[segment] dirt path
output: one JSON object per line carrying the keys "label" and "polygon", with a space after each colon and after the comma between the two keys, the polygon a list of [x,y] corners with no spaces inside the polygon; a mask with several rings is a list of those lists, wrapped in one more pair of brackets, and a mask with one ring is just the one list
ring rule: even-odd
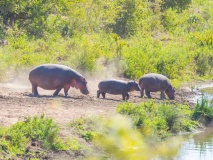
{"label": "dirt path", "polygon": [[[96,82],[90,83],[89,88],[90,94],[86,96],[81,94],[80,91],[73,88],[70,89],[69,92],[70,97],[66,98],[63,95],[63,91],[61,91],[58,97],[52,97],[53,91],[47,91],[39,88],[40,97],[31,97],[31,83],[27,82],[0,83],[0,125],[8,126],[18,121],[18,120],[22,120],[30,116],[36,115],[40,115],[44,114],[45,116],[52,117],[57,123],[62,124],[66,124],[72,120],[78,117],[84,116],[101,115],[110,115],[115,113],[115,108],[118,103],[122,103],[121,96],[117,96],[107,95],[107,99],[100,99],[96,98],[96,94],[97,88],[95,87],[97,83]],[[138,98],[140,92],[131,93],[131,102],[139,102],[142,100]]]}
{"label": "dirt path", "polygon": [[[86,96],[81,94],[80,91],[73,88],[70,89],[69,92],[70,97],[67,98],[63,97],[63,91],[61,91],[58,97],[52,97],[53,91],[49,91],[43,90],[39,88],[40,97],[31,97],[31,85],[26,78],[24,81],[23,79],[15,82],[4,83],[0,83],[0,125],[7,126],[11,125],[19,120],[23,120],[29,116],[40,115],[44,114],[46,116],[53,118],[56,123],[60,124],[65,125],[77,117],[97,115],[111,115],[116,113],[116,105],[119,103],[123,103],[121,95],[116,96],[107,94],[107,99],[100,99],[96,98],[97,85],[100,80],[89,79],[88,87],[90,91],[90,94]],[[139,98],[140,92],[130,92],[130,102],[137,103],[147,100],[146,98],[144,99]],[[185,96],[183,91],[178,91],[176,95],[176,101],[185,101]],[[154,97],[159,97],[159,95],[155,93]]]}

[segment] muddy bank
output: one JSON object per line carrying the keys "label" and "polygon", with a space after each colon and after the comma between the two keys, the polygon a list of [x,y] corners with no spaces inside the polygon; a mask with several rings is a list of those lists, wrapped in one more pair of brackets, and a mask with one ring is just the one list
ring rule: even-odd
{"label": "muddy bank", "polygon": [[[89,79],[88,87],[90,91],[90,94],[86,96],[81,94],[80,91],[72,88],[69,91],[69,97],[65,98],[62,90],[58,97],[52,97],[53,91],[49,91],[39,88],[40,97],[31,97],[31,85],[27,78],[19,80],[13,82],[5,83],[0,83],[0,125],[7,126],[13,124],[19,120],[23,120],[29,116],[39,115],[43,114],[54,119],[57,123],[61,125],[65,125],[71,121],[76,118],[87,116],[107,115],[111,115],[116,114],[116,106],[120,103],[124,103],[121,95],[113,95],[107,94],[105,99],[100,98],[100,99],[96,97],[97,89],[98,89],[97,85],[100,80],[98,79]],[[200,92],[200,89],[213,86],[213,81],[199,81],[201,82],[196,82],[184,84],[181,88],[177,89],[175,95],[175,100],[169,102],[188,104],[193,108],[196,102],[197,98],[202,96]],[[139,98],[140,92],[135,91],[130,93],[130,97],[129,102],[137,104],[148,100],[148,98]],[[160,97],[160,93],[151,93],[154,101],[159,102],[163,101],[159,99]]]}
{"label": "muddy bank", "polygon": [[189,82],[184,84],[179,90],[181,90],[180,93],[181,94],[184,96],[185,96],[185,100],[191,104],[189,105],[193,105],[192,106],[198,102],[196,101],[202,98],[203,95],[204,97],[203,91],[206,87],[207,88],[213,87],[213,80],[202,80],[204,81]]}

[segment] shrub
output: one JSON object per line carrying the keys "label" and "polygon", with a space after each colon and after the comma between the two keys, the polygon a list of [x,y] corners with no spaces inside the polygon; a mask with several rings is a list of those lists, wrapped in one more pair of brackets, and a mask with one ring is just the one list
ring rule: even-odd
{"label": "shrub", "polygon": [[[95,144],[97,144],[108,154],[104,154],[104,156],[100,156],[96,159],[113,159],[124,160],[147,159],[156,159],[156,157],[161,159],[173,159],[173,157],[178,151],[178,149],[182,141],[179,139],[170,139],[167,141],[161,142],[163,143],[154,141],[152,144],[147,143],[145,139],[146,137],[142,136],[140,132],[141,131],[136,128],[135,128],[129,118],[122,116],[114,116],[105,121],[105,125],[107,129],[107,131],[96,139]],[[172,146],[174,147],[171,147],[171,141],[172,142]]]}
{"label": "shrub", "polygon": [[196,122],[192,121],[191,119],[191,115],[192,113],[189,107],[185,105],[177,104],[164,103],[156,104],[152,101],[147,101],[149,102],[144,102],[138,105],[135,105],[131,103],[126,103],[117,106],[117,112],[122,114],[127,115],[132,119],[133,123],[138,129],[142,131],[142,134],[149,135],[156,135],[161,138],[164,138],[169,136],[169,135],[177,133],[181,131],[188,131],[192,130],[197,127],[196,126]]}
{"label": "shrub", "polygon": [[213,45],[213,32],[209,30],[208,30],[204,32],[198,32],[194,33],[194,37],[196,38],[197,42],[200,46],[207,46],[212,47]]}
{"label": "shrub", "polygon": [[101,132],[99,130],[101,125],[97,123],[97,121],[100,122],[103,120],[99,117],[93,117],[91,118],[78,118],[74,120],[74,121],[69,124],[69,126],[74,128],[77,129],[77,130],[81,137],[85,139],[87,141],[91,141],[95,139],[100,133],[101,135]]}
{"label": "shrub", "polygon": [[171,9],[176,9],[180,12],[182,12],[182,10],[187,9],[185,8],[189,8],[188,7],[191,2],[191,0],[163,0],[162,3],[162,9],[173,8]]}
{"label": "shrub", "polygon": [[41,143],[40,144],[40,147],[45,149],[48,150],[52,150],[56,151],[61,150],[66,150],[70,148],[69,143],[65,144],[59,136],[59,127],[54,123],[52,119],[46,118],[43,116],[39,117],[35,116],[36,117],[30,118],[30,117],[26,120],[22,122],[18,122],[8,128],[2,127],[0,129],[0,151],[3,152],[14,155],[20,154],[18,155],[29,154],[26,152],[29,152],[27,148],[30,145],[34,145],[30,143],[37,142]]}
{"label": "shrub", "polygon": [[204,124],[208,124],[213,118],[213,106],[209,104],[207,99],[204,97],[203,96],[200,102],[198,100],[197,103],[194,109],[193,108],[193,113],[192,115],[193,119],[198,120],[204,123]]}

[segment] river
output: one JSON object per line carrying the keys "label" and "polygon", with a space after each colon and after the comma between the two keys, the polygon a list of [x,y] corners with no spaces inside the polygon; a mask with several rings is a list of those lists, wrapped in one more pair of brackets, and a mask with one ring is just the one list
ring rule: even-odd
{"label": "river", "polygon": [[[212,127],[209,127],[200,132],[195,134],[185,135],[181,136],[185,139],[180,148],[178,154],[175,158],[172,159],[177,160],[213,160],[213,125],[210,126]],[[201,100],[202,96],[202,95],[207,99],[208,99],[210,105],[213,105],[212,103],[213,101],[213,86],[209,87],[210,86],[201,86],[197,92],[199,92],[195,98],[194,97],[194,102]]]}

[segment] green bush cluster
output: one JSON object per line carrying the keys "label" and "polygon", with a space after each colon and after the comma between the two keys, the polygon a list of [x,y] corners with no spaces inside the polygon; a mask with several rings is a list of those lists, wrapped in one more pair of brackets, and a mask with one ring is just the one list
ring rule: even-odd
{"label": "green bush cluster", "polygon": [[[94,117],[90,118],[78,118],[74,120],[74,121],[69,124],[69,126],[77,130],[78,133],[80,134],[81,138],[85,139],[88,143],[89,142],[93,140],[98,137],[101,133],[99,129],[101,129],[98,127],[100,127],[102,123],[99,122],[103,121],[104,120],[100,118],[102,117]],[[97,123],[98,121],[99,123]],[[104,127],[103,125],[102,127]]]}
{"label": "green bush cluster", "polygon": [[[178,138],[170,138],[166,141],[160,142],[155,140],[152,142],[147,142],[146,137],[142,135],[139,129],[138,130],[128,117],[118,115],[109,118],[105,121],[104,125],[107,129],[103,134],[96,139],[95,144],[99,144],[98,145],[100,149],[106,151],[101,155],[95,156],[95,159],[108,159],[129,160],[142,159],[146,160],[151,159],[174,159],[178,152],[181,146],[182,140]],[[172,148],[171,146],[172,143]]]}
{"label": "green bush cluster", "polygon": [[[62,140],[59,136],[59,127],[54,123],[52,119],[48,118],[46,118],[43,116],[39,117],[35,116],[36,117],[28,118],[22,122],[18,122],[7,128],[3,127],[0,128],[0,151],[1,155],[11,155],[11,156],[35,154],[33,151],[28,149],[29,146],[33,145],[32,143],[38,142],[39,144],[40,149],[57,151],[62,150],[66,150],[74,148],[71,146],[77,146],[75,142],[70,140],[70,141],[66,143],[62,141]],[[46,154],[44,153],[39,153],[42,154]]]}
{"label": "green bush cluster", "polygon": [[175,104],[163,102],[159,104],[156,104],[152,101],[148,101],[137,105],[130,103],[126,103],[117,106],[117,112],[130,117],[135,127],[143,134],[147,136],[156,136],[161,139],[165,138],[171,135],[171,134],[175,134],[180,132],[183,131],[190,131],[196,128],[197,127],[197,123],[195,121],[191,120],[192,111],[190,110],[189,106],[180,104]]}
{"label": "green bush cluster", "polygon": [[204,97],[202,97],[201,101],[197,101],[197,103],[194,109],[193,108],[193,112],[192,116],[193,118],[194,119],[198,121],[202,121],[200,122],[205,124],[205,125],[209,123],[213,118],[213,106],[210,104],[209,104],[208,100]]}
{"label": "green bush cluster", "polygon": [[[111,158],[122,159],[151,159],[159,156],[168,158],[168,154],[172,158],[177,153],[179,148],[182,141],[179,139],[172,139],[173,144],[172,150],[170,147],[170,133],[164,133],[169,131],[163,130],[165,126],[163,125],[164,121],[160,116],[156,115],[155,122],[153,123],[149,121],[152,117],[145,123],[150,125],[147,127],[145,125],[143,130],[140,128],[135,126],[135,122],[128,116],[123,116],[119,114],[111,117],[104,118],[102,117],[87,117],[75,119],[75,121],[71,122],[70,125],[74,131],[77,131],[77,134],[91,145],[90,148],[93,152],[86,158],[91,159],[107,159]],[[161,132],[159,130],[157,138],[152,136],[154,135],[150,135],[150,126],[156,125]],[[172,113],[171,116],[167,116],[168,121],[173,121],[172,119],[176,113]],[[160,139],[165,138],[165,134],[168,141],[155,141],[158,137]],[[172,111],[170,109],[168,112]],[[154,143],[152,142],[154,138]],[[138,124],[140,123],[138,120]],[[159,122],[156,121],[159,120]]]}
{"label": "green bush cluster", "polygon": [[119,74],[133,79],[137,79],[144,74],[151,72],[155,72],[163,74],[170,78],[181,82],[198,77],[209,77],[213,75],[212,68],[212,31],[213,26],[212,21],[213,14],[211,2],[206,0],[201,2],[200,0],[192,1],[188,0],[178,1],[174,0],[166,1],[162,0],[158,1],[121,0],[111,1],[102,1],[98,0],[92,2],[83,0],[70,2],[61,0],[57,1],[43,1],[39,0],[34,2],[15,2],[4,1],[0,2],[1,38],[8,40],[8,45],[0,48],[0,56],[3,60],[0,74],[1,80],[5,77],[7,72],[10,70],[28,69],[42,63],[55,63],[64,64],[78,70],[93,73],[101,70],[111,63],[115,65],[116,70]]}
{"label": "green bush cluster", "polygon": [[213,32],[212,32],[208,30],[203,33],[199,32],[194,34],[196,35],[193,36],[195,36],[197,40],[199,45],[202,46],[208,46],[212,47],[213,45]]}

